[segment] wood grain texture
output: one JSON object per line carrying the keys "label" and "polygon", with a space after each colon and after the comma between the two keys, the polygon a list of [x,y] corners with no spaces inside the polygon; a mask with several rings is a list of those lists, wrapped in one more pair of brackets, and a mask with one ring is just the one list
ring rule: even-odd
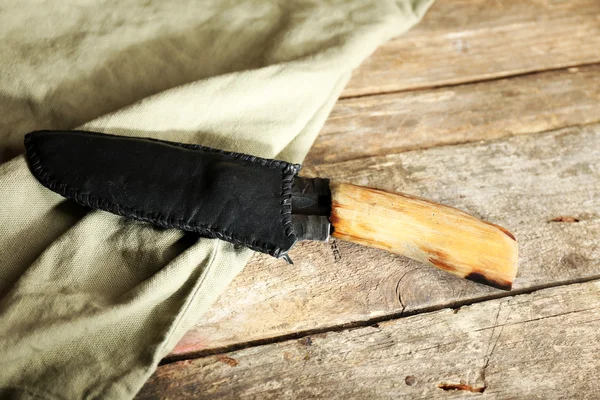
{"label": "wood grain texture", "polygon": [[460,86],[342,100],[337,103],[307,157],[304,165],[313,165],[395,153],[414,149],[492,139],[551,130],[568,126],[585,124],[600,121],[600,66],[591,66],[542,73],[533,75]]}
{"label": "wood grain texture", "polygon": [[[600,66],[589,65],[600,62],[600,3],[596,0],[548,1],[437,0],[421,24],[407,34],[383,46],[358,69],[341,97],[356,97],[339,101],[306,161],[305,173],[427,197],[459,208],[509,227],[523,244],[520,256],[522,268],[513,289],[519,291],[600,278],[600,198],[600,124],[571,128],[545,134],[504,139],[486,144],[472,144],[395,154],[410,150],[495,139],[599,122]],[[187,357],[314,331],[322,331],[392,319],[377,326],[328,333],[162,366],[143,389],[140,398],[295,398],[301,397],[362,398],[459,398],[483,395],[493,398],[594,398],[600,389],[597,378],[599,282],[575,284],[482,303],[471,306],[392,320],[401,316],[496,296],[500,293],[390,253],[334,240],[331,244],[303,243],[290,253],[296,264],[291,266],[258,254],[198,325],[179,345],[171,356]]]}
{"label": "wood grain texture", "polygon": [[[307,168],[305,174],[416,195],[462,209],[477,217],[497,223],[511,230],[520,241],[520,268],[512,289],[521,290],[593,277],[600,274],[600,155],[600,124],[533,135],[525,135],[491,142],[445,147]],[[190,331],[172,354],[181,356],[304,331],[329,329],[335,326],[416,312],[496,295],[500,292],[387,252],[340,241],[329,243],[302,243],[289,253],[296,264],[292,266],[266,256],[257,256],[235,280],[197,327]],[[570,217],[579,222],[553,222],[558,217]]]}
{"label": "wood grain texture", "polygon": [[508,0],[439,0],[433,5],[420,24],[404,35],[383,45],[356,70],[342,97],[384,93],[419,88],[432,87],[491,79],[519,74],[600,62],[600,3],[596,0],[576,0],[560,1],[538,0],[530,1]]}
{"label": "wood grain texture", "polygon": [[537,291],[533,293],[489,301],[456,309],[448,309],[385,322],[372,326],[317,335],[231,352],[226,355],[212,356],[170,364],[158,368],[139,395],[139,399],[172,398],[216,399],[223,398],[275,399],[316,398],[339,399],[472,398],[474,392],[489,398],[561,399],[565,398],[596,399],[600,390],[600,382],[597,378],[600,361],[597,356],[600,351],[600,282],[595,281]]}
{"label": "wood grain texture", "polygon": [[330,219],[333,230],[332,236],[336,238],[402,255],[461,277],[504,290],[510,290],[517,271],[518,253],[516,238],[507,230],[502,227],[476,218],[458,209],[413,196],[343,183],[331,182],[331,214]]}

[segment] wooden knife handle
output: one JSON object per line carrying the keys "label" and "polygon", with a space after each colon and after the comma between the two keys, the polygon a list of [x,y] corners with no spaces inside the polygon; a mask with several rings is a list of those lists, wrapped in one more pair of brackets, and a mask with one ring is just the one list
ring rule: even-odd
{"label": "wooden knife handle", "polygon": [[390,251],[426,263],[464,278],[505,290],[510,290],[517,271],[518,249],[515,237],[507,230],[499,226],[473,217],[460,210],[408,195],[352,185],[332,182],[330,185],[332,198],[331,222],[333,226],[332,236],[344,240]]}

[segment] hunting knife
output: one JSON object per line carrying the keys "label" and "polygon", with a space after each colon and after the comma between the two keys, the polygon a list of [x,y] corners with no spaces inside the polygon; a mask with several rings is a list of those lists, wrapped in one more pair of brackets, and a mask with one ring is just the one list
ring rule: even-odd
{"label": "hunting knife", "polygon": [[304,240],[326,241],[331,237],[385,250],[411,258],[467,279],[509,291],[517,271],[518,249],[515,237],[505,228],[479,219],[457,209],[405,194],[315,178],[299,177],[300,165],[196,145],[171,142],[147,138],[129,137],[82,131],[36,131],[25,135],[28,165],[39,182],[51,190],[84,206],[109,212],[164,228],[173,228],[197,233],[201,236],[223,240],[291,262],[288,252],[298,242]]}

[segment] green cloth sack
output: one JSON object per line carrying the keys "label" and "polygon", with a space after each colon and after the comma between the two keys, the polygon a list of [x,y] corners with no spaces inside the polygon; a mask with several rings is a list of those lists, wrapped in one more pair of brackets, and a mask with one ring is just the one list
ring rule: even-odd
{"label": "green cloth sack", "polygon": [[199,319],[251,257],[252,251],[217,240],[203,239],[175,230],[164,230],[107,213],[85,209],[46,189],[33,178],[21,154],[23,134],[36,129],[79,129],[200,144],[216,148],[301,163],[355,67],[381,43],[401,33],[419,21],[432,0],[261,1],[123,0],[63,2],[22,1],[3,3],[0,24],[0,153],[5,161],[0,168],[0,397],[61,399],[133,397],[161,360]]}

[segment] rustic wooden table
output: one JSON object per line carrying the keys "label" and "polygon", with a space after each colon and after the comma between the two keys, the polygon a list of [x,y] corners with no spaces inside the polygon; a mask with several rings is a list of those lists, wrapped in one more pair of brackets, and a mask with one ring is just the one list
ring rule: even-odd
{"label": "rustic wooden table", "polygon": [[356,73],[332,113],[306,161],[304,174],[326,176],[339,180],[418,195],[467,210],[475,215],[510,228],[520,241],[520,270],[512,292],[503,292],[460,279],[399,256],[343,242],[301,244],[291,252],[294,266],[258,254],[198,325],[183,340],[143,388],[138,398],[397,398],[401,397],[432,398],[479,396],[490,398],[600,398],[600,115],[600,0],[537,1],[438,0],[421,24],[406,35],[381,47]]}

